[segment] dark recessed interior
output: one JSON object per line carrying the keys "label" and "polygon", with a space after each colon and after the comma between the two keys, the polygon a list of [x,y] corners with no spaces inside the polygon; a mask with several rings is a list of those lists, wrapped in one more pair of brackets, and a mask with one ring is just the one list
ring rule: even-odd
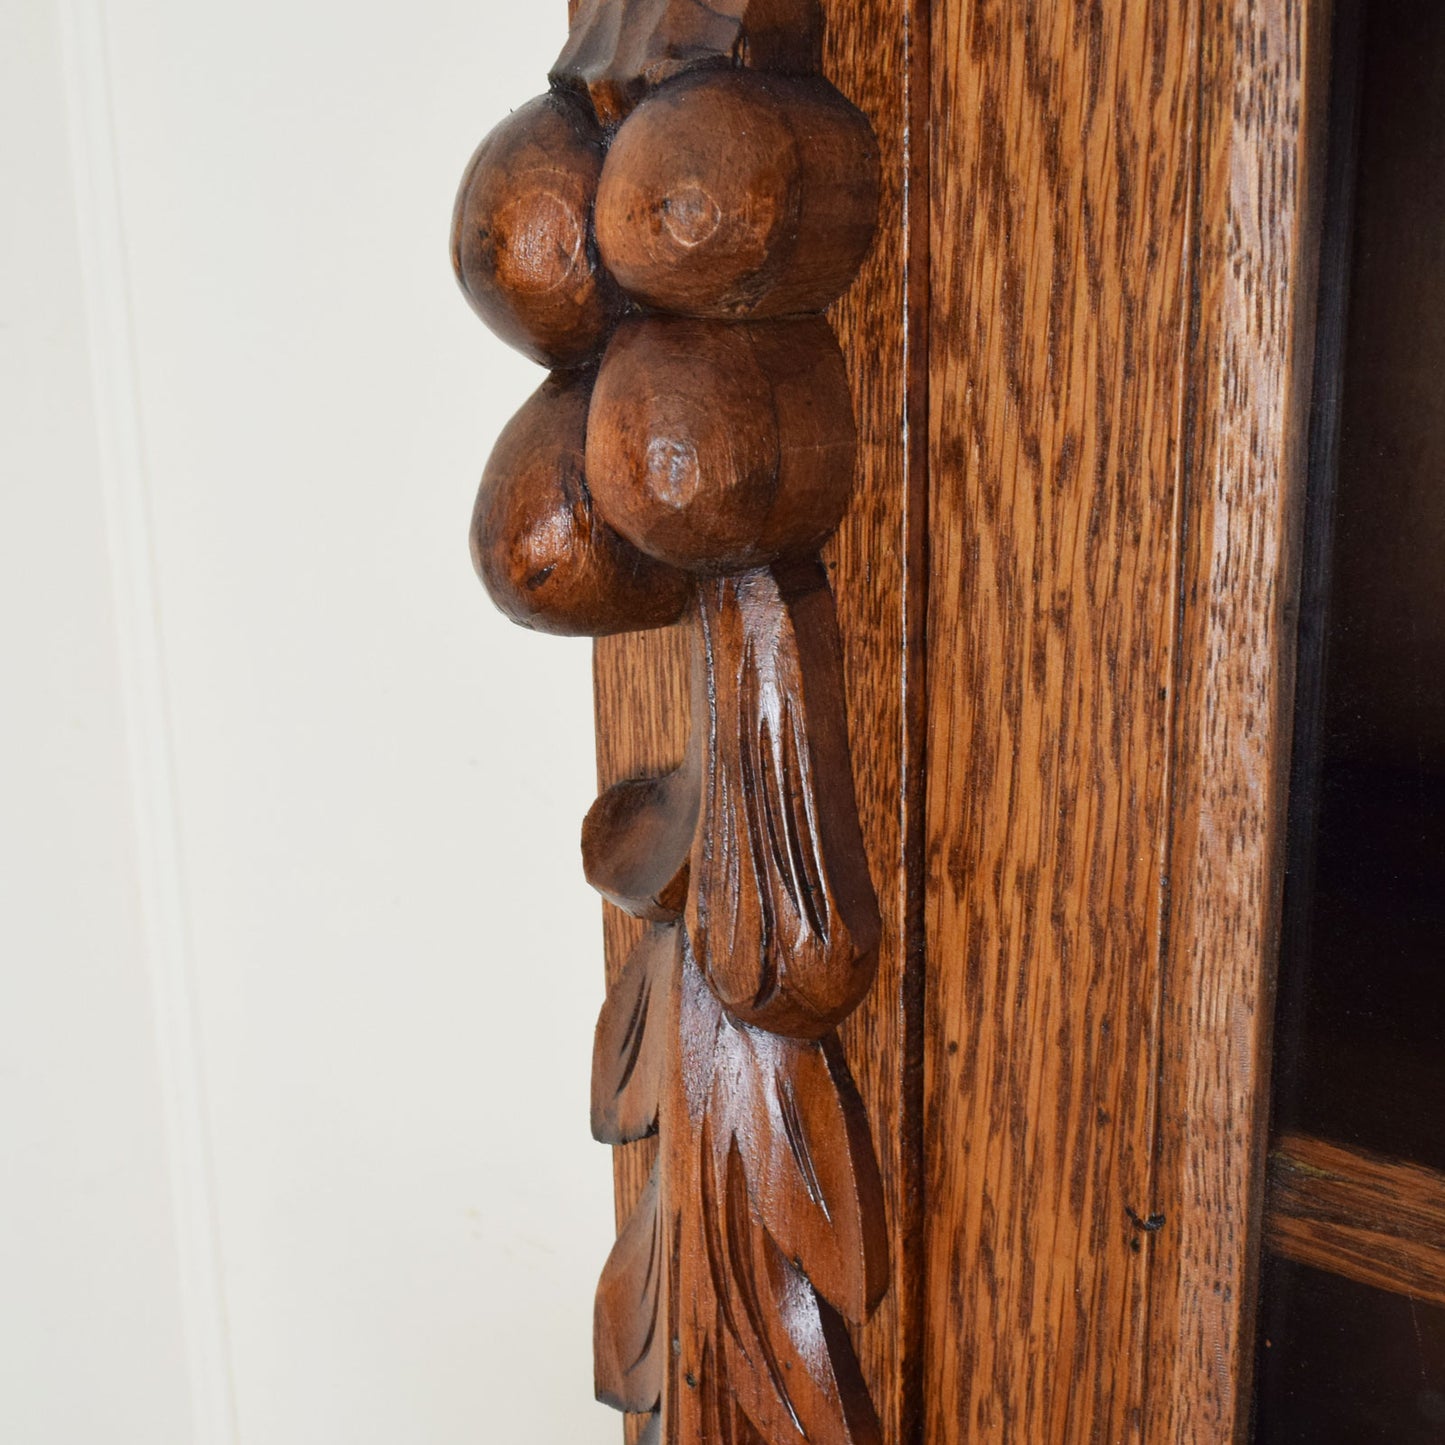
{"label": "dark recessed interior", "polygon": [[[1445,5],[1439,0],[1369,0],[1341,9],[1322,282],[1321,352],[1316,379],[1289,862],[1277,1029],[1274,1130],[1310,1134],[1445,1171]],[[1274,1260],[1264,1272],[1256,1439],[1262,1445],[1306,1440],[1315,1445],[1445,1443],[1445,1312]]]}

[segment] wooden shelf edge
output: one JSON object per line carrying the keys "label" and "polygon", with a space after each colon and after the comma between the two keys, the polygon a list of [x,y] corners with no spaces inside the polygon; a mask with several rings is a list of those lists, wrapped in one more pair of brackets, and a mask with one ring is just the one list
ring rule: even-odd
{"label": "wooden shelf edge", "polygon": [[1382,1290],[1445,1306],[1445,1173],[1301,1135],[1280,1137],[1270,1154],[1265,1243],[1272,1254]]}

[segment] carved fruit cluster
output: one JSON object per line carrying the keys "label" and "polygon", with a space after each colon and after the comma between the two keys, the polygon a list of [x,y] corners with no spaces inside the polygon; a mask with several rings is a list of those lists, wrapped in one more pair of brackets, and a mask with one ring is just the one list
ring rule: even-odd
{"label": "carved fruit cluster", "polygon": [[608,137],[585,95],[557,88],[513,113],[479,146],[464,177],[454,215],[453,260],[473,308],[502,338],[554,371],[500,437],[481,482],[472,525],[473,560],[494,601],[517,622],[545,631],[596,635],[666,625],[687,608],[696,576],[728,575],[809,555],[835,530],[848,502],[854,472],[855,432],[843,358],[820,312],[848,286],[871,241],[877,205],[877,153],[869,123],[826,82],[728,68],[683,73],[656,88]]}

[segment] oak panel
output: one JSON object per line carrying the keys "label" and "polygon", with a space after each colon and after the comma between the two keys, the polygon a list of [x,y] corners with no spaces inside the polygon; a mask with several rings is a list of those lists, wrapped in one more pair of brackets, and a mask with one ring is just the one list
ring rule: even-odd
{"label": "oak panel", "polygon": [[1201,10],[1199,156],[1186,477],[1181,517],[1180,642],[1173,741],[1169,903],[1160,1052],[1156,1196],[1174,1222],[1160,1237],[1151,1284],[1148,1360],[1170,1362],[1146,1376],[1144,1439],[1162,1444],[1246,1438],[1250,1411],[1272,1025],[1293,707],[1299,555],[1313,362],[1329,65],[1330,7],[1326,0],[1211,0]]}
{"label": "oak panel", "polygon": [[955,3],[934,20],[929,671],[927,1119],[929,1441],[1232,1440],[1247,1406],[1265,1089],[1292,677],[1294,562],[1314,297],[1315,141],[1320,132],[1325,9],[1282,0],[1225,0],[1193,6]]}
{"label": "oak panel", "polygon": [[1169,794],[1168,755],[1175,656],[1188,301],[1195,21],[1185,6],[950,4],[934,31],[932,408],[927,1076],[929,1442],[1122,1440],[1137,1432],[1149,1257],[1159,1241],[1151,1166]]}

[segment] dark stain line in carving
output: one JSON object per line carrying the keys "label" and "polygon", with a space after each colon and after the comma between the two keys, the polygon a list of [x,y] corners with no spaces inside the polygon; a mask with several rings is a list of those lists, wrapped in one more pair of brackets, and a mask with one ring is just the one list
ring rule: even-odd
{"label": "dark stain line in carving", "polygon": [[617,1093],[624,1091],[634,1074],[643,1049],[649,1016],[652,984],[649,978],[640,989],[633,1008],[618,1057],[625,1060],[619,1079]]}
{"label": "dark stain line in carving", "polygon": [[832,1213],[817,1174],[815,1165],[799,1112],[792,1078],[774,1073],[774,1080],[779,1099],[780,1113],[785,1135],[809,1196],[813,1203],[819,1207],[827,1220],[832,1224]]}
{"label": "dark stain line in carving", "polygon": [[775,1248],[766,1232],[756,1235],[741,1158],[734,1143],[729,1149],[726,1164],[726,1212],[728,1251],[732,1275],[742,1299],[743,1306],[776,1395],[786,1410],[800,1436],[807,1440],[808,1433],[798,1415],[779,1360],[768,1338],[754,1256],[758,1248]]}

